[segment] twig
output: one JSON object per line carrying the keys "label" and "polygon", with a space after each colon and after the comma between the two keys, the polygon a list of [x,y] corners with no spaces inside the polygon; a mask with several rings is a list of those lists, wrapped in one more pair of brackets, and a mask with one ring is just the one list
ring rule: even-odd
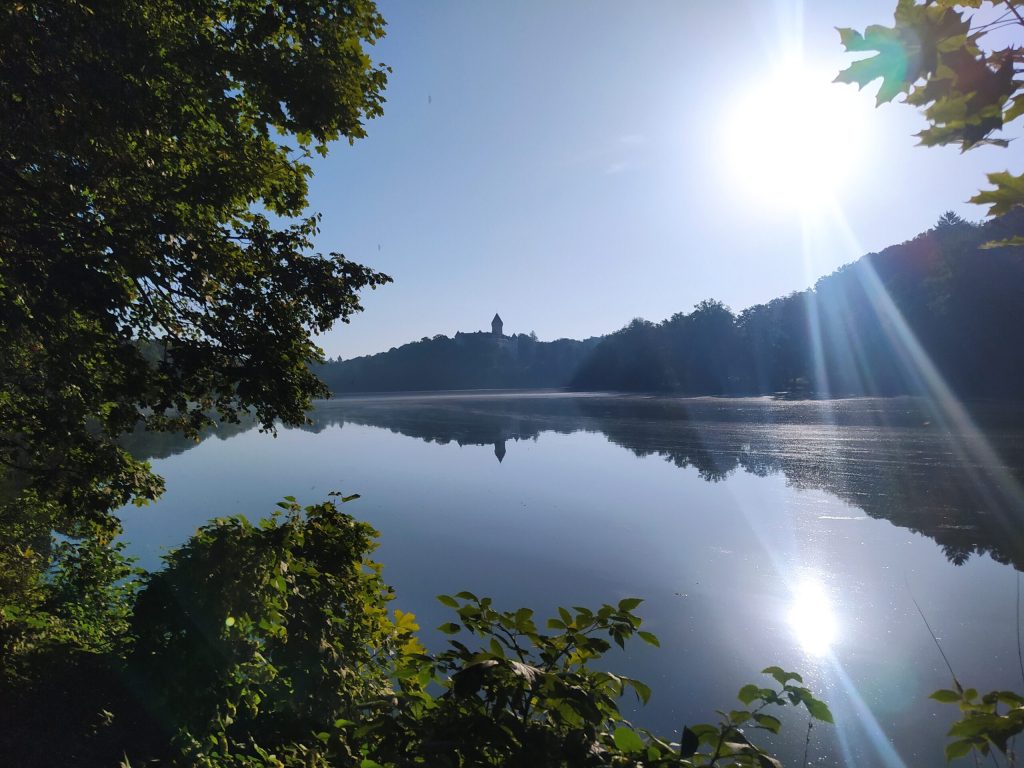
{"label": "twig", "polygon": [[1019,12],[1014,4],[1013,0],[1006,0],[1006,4],[1007,6],[1017,19],[1020,24],[1024,25],[1024,19]]}
{"label": "twig", "polygon": [[1022,679],[1022,683],[1024,683],[1024,652],[1022,652],[1021,627],[1021,585],[1020,572],[1017,572],[1016,589],[1016,624],[1017,642],[1018,658]]}
{"label": "twig", "polygon": [[962,693],[963,689],[948,659],[928,621],[924,613],[910,589],[909,580],[905,573],[905,581],[910,597],[923,621],[951,675],[958,692]]}
{"label": "twig", "polygon": [[809,717],[805,743],[805,748],[803,758],[802,768],[807,768],[808,764],[808,760],[809,746],[811,738],[811,730],[813,726],[813,718]]}

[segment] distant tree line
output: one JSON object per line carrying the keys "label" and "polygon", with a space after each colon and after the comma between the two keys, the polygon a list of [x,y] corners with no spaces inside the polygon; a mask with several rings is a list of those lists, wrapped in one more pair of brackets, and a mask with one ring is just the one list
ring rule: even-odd
{"label": "distant tree line", "polygon": [[743,395],[785,393],[794,396],[831,396],[933,394],[938,380],[963,397],[1018,397],[1024,368],[1024,348],[1008,341],[1021,331],[1020,299],[1024,294],[1024,252],[1014,247],[984,247],[995,240],[1006,240],[1024,233],[1024,211],[1018,210],[980,226],[948,212],[934,228],[905,243],[866,256],[819,280],[812,288],[735,313],[718,300],[706,300],[657,324],[638,318],[619,331],[604,338],[542,342],[525,335],[499,339],[485,332],[428,338],[377,355],[327,363],[314,369],[333,392],[501,388],[564,387],[580,390],[675,392],[692,395]]}
{"label": "distant tree line", "polygon": [[977,397],[1019,397],[1024,364],[1024,348],[1011,342],[1021,331],[1020,299],[1024,293],[1024,252],[1014,247],[983,248],[991,240],[1009,238],[1024,231],[1024,212],[1018,211],[983,225],[972,224],[949,212],[932,229],[908,242],[866,256],[819,280],[813,288],[734,313],[719,301],[701,301],[690,314],[679,313],[658,324],[639,319],[602,341],[570,380],[571,388],[636,391],[673,391],[696,395],[725,395],[785,393],[824,396],[883,395],[932,393],[939,378],[958,395]]}
{"label": "distant tree line", "polygon": [[496,337],[489,333],[458,333],[454,338],[439,335],[401,346],[380,354],[343,361],[334,361],[315,367],[314,371],[335,394],[350,392],[501,388],[536,388],[565,387],[601,339],[597,338],[582,341],[567,339],[545,342],[538,341],[535,334],[520,334],[509,337]]}

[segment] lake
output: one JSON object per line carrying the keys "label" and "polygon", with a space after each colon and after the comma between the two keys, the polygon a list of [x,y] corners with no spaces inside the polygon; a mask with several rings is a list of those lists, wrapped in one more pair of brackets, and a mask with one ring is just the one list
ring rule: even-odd
{"label": "lake", "polygon": [[[715,718],[714,710],[735,708],[735,693],[745,682],[768,683],[758,671],[771,664],[798,671],[833,711],[837,726],[814,726],[809,761],[851,766],[943,766],[945,735],[957,708],[930,701],[928,694],[953,682],[915,603],[915,599],[964,686],[1021,689],[1023,671],[1018,659],[1018,570],[1024,567],[1024,406],[942,404],[906,398],[821,401],[653,397],[593,394],[483,392],[349,398],[318,402],[306,428],[281,430],[275,438],[243,426],[229,427],[199,444],[142,439],[132,446],[167,480],[167,493],[155,506],[121,510],[130,550],[146,568],[158,568],[160,553],[183,542],[210,517],[236,514],[263,516],[286,494],[305,504],[323,500],[332,489],[362,496],[344,508],[382,532],[378,558],[398,595],[395,606],[416,613],[426,631],[451,618],[434,596],[466,590],[493,597],[499,608],[533,607],[544,618],[559,605],[597,605],[630,596],[645,598],[637,611],[661,642],[660,650],[637,642],[606,658],[607,667],[647,682],[654,693],[646,708],[623,700],[633,721],[663,733]],[[779,754],[801,765],[807,719],[794,716],[774,744]],[[428,630],[428,644],[440,648],[443,636]]]}

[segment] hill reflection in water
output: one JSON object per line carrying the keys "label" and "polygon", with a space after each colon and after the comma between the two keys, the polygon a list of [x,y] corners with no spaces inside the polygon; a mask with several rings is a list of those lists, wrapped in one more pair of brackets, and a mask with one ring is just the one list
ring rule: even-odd
{"label": "hill reflection in water", "polygon": [[[989,403],[972,406],[976,432],[951,432],[935,422],[928,402],[913,398],[790,401],[767,398],[680,398],[627,395],[510,392],[349,397],[317,402],[303,430],[317,432],[349,422],[379,428],[432,443],[494,446],[496,461],[514,461],[517,441],[538,440],[546,432],[566,434],[581,431],[598,433],[639,457],[657,455],[681,469],[694,468],[702,479],[716,483],[739,471],[761,476],[782,473],[792,487],[825,491],[877,518],[931,537],[955,565],[964,563],[974,554],[988,554],[994,559],[1024,571],[1024,510],[1014,503],[1015,496],[997,490],[1009,484],[1017,488],[1024,479],[1024,404]],[[133,435],[128,448],[145,459],[187,451],[196,444],[170,435]],[[253,427],[252,423],[226,426],[212,434],[224,440]],[[986,452],[970,449],[979,443],[991,448],[997,459],[986,464],[974,458]]]}
{"label": "hill reflection in water", "polygon": [[[933,538],[951,562],[961,564],[978,552],[1024,571],[1024,534],[1019,524],[1024,512],[995,488],[1024,479],[1024,409],[1020,405],[986,404],[972,408],[978,432],[951,432],[934,423],[928,402],[910,398],[809,401],[585,395],[501,394],[342,398],[318,403],[307,429],[318,431],[347,422],[377,427],[430,442],[494,446],[497,461],[514,461],[516,441],[539,439],[544,432],[569,433],[583,430],[598,433],[639,457],[656,455],[681,468],[694,468],[706,482],[719,482],[738,470],[760,476],[782,473],[794,488],[824,490],[878,518]],[[978,464],[971,446],[984,440],[999,458],[996,464]]]}

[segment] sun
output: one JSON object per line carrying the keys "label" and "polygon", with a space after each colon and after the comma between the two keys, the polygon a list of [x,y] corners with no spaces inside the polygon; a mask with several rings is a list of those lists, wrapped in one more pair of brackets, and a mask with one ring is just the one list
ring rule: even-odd
{"label": "sun", "polygon": [[865,142],[865,102],[854,89],[831,83],[832,73],[792,67],[765,78],[735,99],[724,136],[724,147],[731,173],[730,185],[738,185],[744,193],[763,203],[812,206],[833,197],[849,183],[862,160]]}

